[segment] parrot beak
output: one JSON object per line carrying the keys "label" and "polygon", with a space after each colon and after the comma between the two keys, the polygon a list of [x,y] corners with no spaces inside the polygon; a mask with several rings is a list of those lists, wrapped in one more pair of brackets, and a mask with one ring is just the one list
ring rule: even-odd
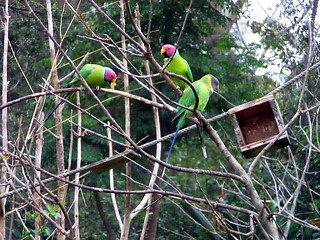
{"label": "parrot beak", "polygon": [[110,86],[110,88],[114,90],[114,88],[116,84],[117,79],[111,79]]}
{"label": "parrot beak", "polygon": [[216,90],[219,90],[220,86],[221,85],[217,85],[216,88]]}
{"label": "parrot beak", "polygon": [[163,47],[161,50],[161,54],[165,53],[165,49]]}
{"label": "parrot beak", "polygon": [[117,79],[115,78],[113,79],[111,79],[110,83],[110,87],[113,91],[114,90],[114,86],[118,85],[117,84],[116,81],[117,83]]}

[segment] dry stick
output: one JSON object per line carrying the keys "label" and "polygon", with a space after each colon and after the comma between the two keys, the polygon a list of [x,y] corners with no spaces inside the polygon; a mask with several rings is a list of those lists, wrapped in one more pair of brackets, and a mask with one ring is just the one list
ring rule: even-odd
{"label": "dry stick", "polygon": [[126,135],[122,129],[102,103],[98,97],[97,97],[84,79],[76,68],[75,64],[73,62],[62,48],[55,39],[48,31],[47,29],[42,22],[35,13],[28,2],[28,0],[24,0],[25,3],[27,8],[33,16],[38,23],[39,23],[43,30],[49,37],[54,43],[61,53],[63,55],[73,68],[77,74],[82,83],[85,87],[90,93],[98,104],[102,110],[103,112],[109,119],[112,123],[125,139],[130,140],[131,144],[135,143],[127,136]]}
{"label": "dry stick", "polygon": [[[90,129],[86,128],[82,126],[81,127],[82,129],[85,134],[87,135],[91,134],[96,136],[100,138],[108,141],[108,142],[117,144],[117,145],[125,148],[132,149],[132,147],[129,147],[126,145],[125,144],[113,139],[101,134]],[[113,130],[111,126],[109,125],[111,124],[107,124],[107,130]],[[78,127],[78,125],[77,124],[72,122],[73,121],[68,121],[71,122]],[[80,109],[79,109],[80,111],[82,110]]]}
{"label": "dry stick", "polygon": [[[116,195],[113,193],[111,193],[111,198],[115,214],[118,221],[119,227],[122,233],[123,226],[123,223],[120,215],[116,199]],[[114,190],[115,189],[114,182],[114,173],[113,169],[110,169],[109,172],[109,178],[110,186],[110,190]],[[113,155],[113,146],[111,141],[109,141],[109,157],[112,157]],[[112,139],[111,129],[109,128],[107,128],[107,135],[109,139]],[[110,126],[110,124],[108,121],[108,125]]]}
{"label": "dry stick", "polygon": [[[131,210],[131,195],[125,195],[125,204],[123,226],[121,233],[121,240],[127,240],[129,237],[130,228],[131,222],[131,218],[130,214]],[[124,106],[125,110],[125,132],[128,137],[130,137],[131,133],[130,102],[130,98],[125,98]],[[120,22],[122,31],[125,32],[126,30],[125,13],[124,4],[124,0],[120,0],[119,4],[120,12]],[[132,176],[132,165],[129,161],[126,165],[126,174],[130,179]],[[124,91],[129,93],[129,80],[128,75],[124,75]],[[126,53],[123,53],[122,65],[125,70],[129,69],[128,68],[128,63]],[[126,42],[125,37],[122,33],[121,38],[121,45],[122,49],[126,50]],[[129,191],[132,189],[132,182],[126,177],[126,190]],[[127,140],[125,140],[126,145],[130,145],[130,142]]]}
{"label": "dry stick", "polygon": [[[312,12],[311,24],[309,21],[309,48],[308,59],[306,69],[307,70],[303,83],[302,89],[300,95],[298,106],[298,111],[300,111],[303,98],[308,78],[309,70],[313,53],[314,33],[314,23],[318,6],[318,0],[314,0],[314,6]],[[293,201],[291,205],[291,209],[288,211],[290,215],[294,215],[299,195],[302,185],[302,184],[305,180],[305,176],[306,172],[309,168],[310,163],[310,159],[312,150],[312,146],[311,142],[309,142],[310,146],[309,145],[309,150],[307,156],[305,165],[298,185],[294,193],[294,194],[291,195],[289,199],[284,206],[283,210],[284,210],[287,205],[292,197],[294,196]],[[307,114],[306,114],[310,129],[309,134],[310,132],[310,139],[312,139],[312,126],[310,116],[308,111]],[[284,231],[284,236],[286,237],[288,235],[291,223],[291,221],[286,222],[286,227]],[[308,107],[305,103],[305,109],[309,108]],[[280,214],[282,211],[279,211]]]}
{"label": "dry stick", "polygon": [[[147,228],[149,217],[150,210],[150,206],[152,199],[152,194],[146,194],[143,198],[139,204],[131,213],[131,218],[135,217],[138,213],[143,210],[148,203],[148,205],[146,211],[143,225],[140,237],[141,240],[144,239],[144,238]],[[156,139],[162,138],[161,137],[161,131],[160,124],[159,109],[154,107],[153,108],[154,119],[155,131]],[[159,167],[160,166],[158,163],[154,163],[153,169],[149,182],[148,187],[149,189],[153,189],[157,178]],[[140,18],[141,18],[140,14],[140,10],[137,4],[135,11],[136,19],[136,24],[139,29],[141,29]],[[161,143],[156,144],[156,158],[160,159],[161,157]],[[149,63],[147,60],[144,60],[145,68],[148,75],[151,73]],[[157,100],[156,96],[153,93],[153,91],[151,91],[151,97],[152,101],[156,102]],[[151,77],[150,77],[147,82],[148,82],[149,86],[153,87],[153,82]],[[144,44],[142,40],[140,41],[144,48]]]}
{"label": "dry stick", "polygon": [[133,44],[138,47],[141,52],[145,52],[145,49],[142,48],[141,45],[130,36],[119,26],[103,11],[101,10],[100,6],[96,4],[93,0],[89,0],[90,3],[96,8],[98,12],[112,24],[116,29],[118,31],[128,40]]}
{"label": "dry stick", "polygon": [[[310,67],[313,50],[313,30],[311,26],[309,21],[309,46],[308,57],[306,69],[307,71],[304,77],[304,82],[303,80],[302,88],[300,94],[298,105],[297,110],[298,108],[298,112],[301,108],[301,106],[303,98],[305,91],[308,78],[308,76],[310,71],[309,69]],[[311,20],[314,21],[314,20],[315,19]],[[315,18],[315,15],[314,16]]]}
{"label": "dry stick", "polygon": [[[23,118],[22,114],[19,118],[18,126],[18,132],[15,144],[16,148],[19,149],[22,133],[22,126]],[[13,231],[14,227],[15,215],[13,211],[11,214],[10,222],[10,226],[9,239],[12,239]],[[12,209],[17,209],[16,204],[15,206],[16,200],[16,196],[14,195],[11,200],[12,201],[11,206]],[[17,171],[17,170],[16,166],[13,171],[15,175]],[[15,165],[17,162],[18,161],[14,160],[11,162]],[[12,180],[13,185],[17,184],[15,180]],[[37,149],[35,152],[35,159],[37,156]],[[8,215],[11,213],[9,212],[5,213]],[[36,227],[37,226],[35,222],[35,229]],[[37,161],[36,159],[35,163]],[[22,220],[21,222],[23,222]],[[39,229],[38,227],[37,229]]]}
{"label": "dry stick", "polygon": [[[136,22],[134,18],[131,10],[130,5],[128,0],[125,0],[125,3],[128,15],[133,27],[138,35],[141,42],[142,49],[144,49],[144,46],[142,45],[149,45],[150,41],[150,39],[147,39],[141,31],[141,29]],[[125,32],[125,29],[124,30]]]}
{"label": "dry stick", "polygon": [[[189,173],[194,173],[198,174],[215,176],[229,178],[233,179],[242,183],[245,183],[245,180],[241,177],[235,174],[225,172],[221,172],[201,169],[195,169],[180,167],[175,166],[164,162],[146,153],[147,157],[148,157],[153,161],[158,163],[168,168],[173,170],[178,171]],[[51,173],[46,174],[50,176],[56,176],[44,180],[34,185],[26,185],[33,188],[38,186],[41,184],[42,186],[57,179],[61,179],[79,172],[83,171],[87,171],[96,166],[100,164],[96,162],[91,164],[86,165],[78,169],[74,169],[59,175],[55,175]],[[0,199],[10,196],[19,192],[25,191],[28,187],[24,186],[0,195]],[[11,152],[6,152],[1,148],[2,153],[8,155],[13,158],[18,160],[22,160],[22,158],[10,153]],[[47,172],[46,170],[32,166],[38,171]],[[114,156],[114,158],[121,156],[124,153],[121,153]],[[111,158],[106,158],[105,161],[107,161]],[[140,148],[144,148],[143,144]]]}
{"label": "dry stick", "polygon": [[29,88],[32,93],[34,93],[34,91],[31,84],[26,75],[26,74],[22,68],[22,67],[17,57],[12,45],[10,41],[9,40],[9,44],[11,51],[12,55],[20,71],[20,72],[22,75]]}
{"label": "dry stick", "polygon": [[213,140],[225,158],[229,163],[232,168],[233,168],[234,172],[244,179],[245,183],[244,183],[247,193],[251,200],[256,210],[260,215],[259,220],[261,221],[262,227],[268,234],[264,236],[269,239],[269,235],[276,239],[280,238],[279,237],[277,227],[273,219],[268,219],[267,216],[268,212],[267,212],[261,199],[257,191],[252,182],[250,177],[245,170],[241,165],[228,150],[218,134],[200,113],[196,111],[196,116],[203,125],[204,130],[207,132],[211,140]]}
{"label": "dry stick", "polygon": [[[181,199],[184,199],[201,203],[207,203],[205,199],[203,199],[182,194],[181,192],[175,193],[177,192],[171,192],[160,190],[151,189],[145,190],[133,190],[129,191],[123,190],[113,190],[96,187],[92,187],[87,185],[79,184],[75,184],[75,183],[65,179],[66,174],[56,175],[41,168],[34,168],[39,171],[40,171],[44,174],[51,177],[42,182],[52,179],[62,181],[68,184],[68,185],[77,186],[80,188],[85,189],[91,191],[95,191],[107,193],[124,194],[159,194],[165,196],[170,196]],[[226,204],[218,203],[215,201],[210,201],[214,206],[236,211],[250,215],[257,216],[259,215],[257,213],[247,209]],[[12,157],[20,159],[23,159],[12,154],[9,155]],[[26,188],[33,188],[37,186],[37,185],[34,186],[26,185]],[[22,191],[19,189],[15,189],[16,194]],[[199,172],[196,173],[199,174]]]}
{"label": "dry stick", "polygon": [[[211,205],[207,195],[205,193],[203,188],[202,187],[196,174],[195,175],[196,182],[204,198],[205,199],[206,199],[209,204],[210,210],[211,208],[211,212],[216,218],[217,224],[223,226],[222,232],[223,231],[227,231],[227,233],[234,237],[230,231],[230,230],[224,220],[225,219],[222,219],[218,212],[217,212],[212,204]],[[203,227],[208,231],[211,231],[207,229],[206,229],[204,225]],[[187,204],[189,204],[188,202]],[[192,205],[191,207],[193,207]]]}
{"label": "dry stick", "polygon": [[[131,98],[136,100],[141,101],[154,107],[176,112],[177,110],[169,105],[164,105],[147,99],[136,95],[131,94],[116,90],[102,88],[98,90],[96,89],[92,89],[96,91],[107,92],[116,94]],[[32,98],[44,96],[44,95],[60,93],[80,91],[88,91],[82,88],[69,88],[67,89],[61,89],[55,90],[48,92],[43,92],[25,96],[7,103],[7,104],[0,106],[0,110],[11,106],[22,101]],[[143,145],[146,147],[148,147],[160,142],[167,140],[173,137],[175,133],[172,133],[165,136],[158,140],[152,141]],[[217,121],[230,115],[227,111],[223,113],[208,119],[208,123],[209,122]],[[196,129],[196,125],[192,125],[190,126],[179,130],[178,135],[180,135],[189,131]],[[84,109],[80,110],[97,121],[104,126],[107,125],[99,119],[95,117]],[[66,99],[65,101],[77,109],[79,108],[76,105]],[[187,118],[195,122],[199,122],[194,118]]]}
{"label": "dry stick", "polygon": [[[140,101],[152,106],[162,109],[168,110],[176,113],[176,109],[167,104],[163,104],[155,102],[140,96],[118,90],[109,89],[103,88],[97,89],[95,88],[89,89],[95,92],[102,92],[111,93],[134,99],[135,100]],[[0,110],[6,108],[23,101],[27,100],[31,98],[41,97],[46,95],[62,93],[70,92],[83,91],[87,91],[89,90],[79,87],[75,88],[71,88],[59,89],[43,92],[33,94],[25,96],[22,97],[11,101],[6,104],[4,104],[0,106]],[[62,99],[70,104],[70,102],[60,97]]]}
{"label": "dry stick", "polygon": [[[43,196],[37,189],[36,187],[41,186],[42,186],[43,189],[47,191],[49,195],[55,199],[54,202],[58,204],[60,208],[63,212],[65,218],[66,218],[69,227],[70,233],[70,237],[72,234],[71,224],[70,222],[67,214],[63,206],[57,200],[55,196],[43,185],[41,181],[37,176],[37,174],[35,174],[35,178],[37,179],[37,183],[35,185],[34,183],[29,175],[29,171],[24,171],[26,172],[23,172],[26,179],[26,181],[30,183],[26,188],[29,192],[30,193],[34,203],[37,204],[37,200],[35,199],[34,195],[31,191],[31,188],[34,188],[37,194]],[[34,164],[28,159],[30,158],[26,158],[26,160],[32,168],[33,172],[36,172]],[[23,185],[22,181],[12,174],[12,171],[7,167],[11,173],[11,177],[12,177],[18,182]],[[18,153],[21,154],[23,153],[17,149],[16,146],[13,146]],[[16,190],[16,186],[14,185],[10,182],[11,187]],[[24,148],[26,148],[28,152],[28,156],[30,156],[30,153],[24,143]],[[26,167],[25,162],[21,162],[25,170]],[[22,154],[20,157],[14,157],[14,159],[23,159],[21,158]],[[14,155],[8,153],[7,154],[11,156],[15,156]],[[51,199],[47,199],[51,202],[53,202]],[[25,199],[24,201],[28,204],[28,202]],[[31,207],[34,205],[30,204],[29,204]],[[42,209],[40,206],[41,211],[40,211],[41,213]]]}
{"label": "dry stick", "polygon": [[[58,83],[60,84],[69,78],[73,75],[74,75],[75,71],[76,70],[72,70],[71,72],[59,80]],[[89,53],[86,53],[79,64],[75,67],[79,70],[77,71],[80,71],[80,68],[84,63],[88,57],[89,55]]]}
{"label": "dry stick", "polygon": [[[101,9],[93,0],[89,0],[91,3],[104,18],[113,26],[124,36],[126,37],[126,39],[139,48],[140,51],[144,53],[145,58],[148,59],[156,68],[158,72],[162,72],[163,70],[161,66],[156,62],[152,55],[152,52],[149,44],[146,45],[147,49],[146,50],[136,41],[126,33],[126,32],[122,30],[120,26],[119,26],[103,11]],[[179,96],[183,95],[182,94],[182,91],[178,88],[176,86],[169,77],[164,75],[164,78],[166,81]],[[150,61],[151,58],[152,61]]]}
{"label": "dry stick", "polygon": [[[125,74],[130,76],[136,81],[144,88],[154,95],[164,104],[164,100],[160,98],[162,97],[177,106],[179,106],[188,109],[191,111],[194,111],[172,100],[156,88],[148,83],[148,80],[147,82],[148,86],[154,91],[149,90],[141,81],[137,80],[141,78],[146,79],[156,77],[160,75],[160,73],[151,74],[145,75],[137,75],[133,74],[127,70],[123,69],[124,68],[117,66],[119,65],[121,66],[122,64],[118,58],[105,46],[106,44],[98,37],[96,38],[84,37],[99,42],[112,58],[116,61],[118,65],[115,64],[109,59],[101,52],[102,55],[116,68]],[[140,73],[133,65],[124,55],[127,51],[121,50],[111,38],[110,40],[120,52],[124,58],[125,57],[128,60],[133,69],[138,73]],[[164,71],[167,75],[176,77],[182,79],[180,80],[189,81],[182,77],[183,76],[172,73],[167,73],[169,72]],[[173,82],[166,75],[165,77],[173,84]],[[181,91],[179,93],[181,96]]]}
{"label": "dry stick", "polygon": [[180,32],[176,43],[176,47],[178,47],[182,36],[182,34],[184,30],[189,13],[190,15],[192,4],[193,4],[193,0],[190,0],[189,6],[186,12],[186,13],[183,24],[182,24]]}
{"label": "dry stick", "polygon": [[[294,215],[295,208],[296,208],[299,195],[301,193],[301,189],[303,185],[304,185],[306,180],[305,181],[306,174],[309,168],[311,159],[312,148],[312,144],[308,143],[310,144],[307,153],[306,159],[303,170],[300,177],[298,184],[294,192],[294,193],[291,194],[290,198],[286,200],[286,201],[281,208],[278,213],[281,214],[283,213],[281,212],[285,212],[289,215]],[[308,111],[307,115],[307,119],[308,123],[310,130],[309,128],[310,139],[312,139],[312,134],[313,130],[312,129],[312,125],[310,116]],[[286,227],[284,232],[284,236],[288,235],[291,223],[291,221],[286,222]],[[290,203],[291,205],[291,209],[287,211],[285,211],[285,210]],[[294,200],[291,202],[292,198]]]}
{"label": "dry stick", "polygon": [[[37,179],[37,183],[34,183],[30,175],[30,171],[26,171],[22,172],[26,181],[30,183],[26,188],[30,195],[33,200],[31,201],[34,202],[38,207],[37,202],[37,201],[34,196],[34,195],[31,191],[31,189],[35,189],[35,192],[40,196],[45,199],[58,205],[66,222],[67,222],[70,236],[72,236],[73,235],[72,230],[72,225],[67,213],[66,209],[64,207],[55,195],[42,183],[41,179],[39,179],[37,174],[33,175],[35,176],[33,177]],[[15,149],[20,155],[19,157],[14,156],[16,155],[8,154],[12,157],[17,160],[20,159],[25,159],[25,161],[21,161],[21,164],[23,168],[23,170],[25,170],[27,165],[31,167],[32,168],[32,172],[36,173],[37,172],[36,167],[30,159],[30,152],[26,145],[26,141],[25,140],[24,147],[27,151],[27,155],[24,155],[24,158],[22,158],[23,154],[22,156],[23,151],[18,150],[16,146],[13,146]],[[52,199],[46,197],[38,191],[37,190],[37,186],[41,186],[47,193]],[[11,174],[11,175],[15,180],[21,184],[23,184],[21,180],[16,177],[16,176]],[[12,185],[10,186],[14,189],[16,189],[16,186],[12,187]],[[30,203],[31,208],[34,205]],[[39,207],[41,209],[40,214],[43,208]],[[25,199],[24,201],[28,204],[28,203]]]}
{"label": "dry stick", "polygon": [[308,229],[315,230],[317,232],[319,232],[319,228],[309,223],[308,222],[308,221],[300,219],[296,217],[291,215],[287,215],[276,213],[272,213],[271,212],[270,217],[276,216],[276,217],[278,216],[289,220],[298,224],[303,227],[310,228]]}
{"label": "dry stick", "polygon": [[312,71],[320,67],[320,61],[319,61],[313,65],[308,69],[305,70],[299,74],[292,78],[288,81],[286,82],[281,86],[273,90],[266,95],[274,95],[279,92],[296,82],[300,79],[304,77],[307,73]]}
{"label": "dry stick", "polygon": [[[248,173],[250,177],[255,166],[258,162],[263,154],[265,154],[270,148],[282,135],[291,125],[296,118],[302,113],[301,106],[302,101],[305,90],[309,72],[313,70],[312,66],[311,68],[310,66],[312,54],[312,50],[313,36],[312,28],[310,26],[309,30],[310,28],[309,35],[310,33],[309,40],[310,38],[309,44],[309,48],[307,65],[303,75],[299,74],[298,76],[301,75],[301,77],[297,79],[297,80],[303,77],[304,77],[303,85],[301,90],[298,104],[297,111],[286,126],[284,128],[268,145],[263,148],[261,152],[257,155],[251,164],[248,170]],[[268,95],[272,94],[270,92]]]}
{"label": "dry stick", "polygon": [[[34,188],[34,186],[28,185],[26,185],[26,188],[30,195],[33,200],[32,202],[31,202],[27,200],[18,192],[17,193],[18,197],[22,200],[29,206],[30,206],[37,212],[38,212],[46,218],[50,224],[51,224],[62,234],[69,237],[73,234],[72,233],[64,230],[64,228],[63,228],[58,224],[44,211],[36,205],[37,203],[32,192],[31,193],[31,188]],[[11,172],[11,176],[18,182],[22,183],[19,178],[18,178],[14,175]],[[10,181],[8,181],[12,188],[16,190],[17,190],[15,185]],[[7,167],[9,170],[10,172],[10,169],[6,160],[3,161],[3,162]],[[31,203],[34,202],[35,204]]]}
{"label": "dry stick", "polygon": [[[58,174],[65,172],[64,159],[64,152],[63,129],[63,125],[61,124],[62,120],[62,115],[61,111],[57,111],[55,115],[57,125],[56,126],[56,134],[58,138],[56,138],[56,160],[57,170]],[[54,85],[56,89],[60,88],[58,73],[56,66],[57,61],[56,60],[56,51],[54,43],[49,36],[49,47],[51,62],[53,67],[52,70],[52,77]],[[46,0],[47,17],[48,23],[48,34],[53,35],[53,19],[51,5],[52,5],[51,0]],[[65,202],[65,197],[67,190],[67,186],[62,182],[58,181],[58,187],[59,185],[57,198],[60,203]],[[65,219],[62,217],[57,220],[57,223],[63,228],[65,228]],[[64,240],[65,236],[58,232],[57,237],[58,240]],[[56,105],[61,101],[56,96],[55,101]],[[62,209],[59,209],[59,213],[63,216]]]}
{"label": "dry stick", "polygon": [[[80,189],[77,187],[75,187],[74,190],[74,230],[75,240],[80,240],[80,233],[79,204],[79,193]],[[82,127],[81,129],[82,123],[82,115],[80,110],[78,110],[77,113],[78,116],[77,121],[78,126],[77,129],[77,157],[76,168],[80,168],[81,167],[82,155]],[[76,173],[74,182],[77,184],[81,183],[80,182],[80,173]],[[76,95],[77,103],[77,104],[80,109],[81,105],[79,92],[78,91]]]}
{"label": "dry stick", "polygon": [[248,175],[251,176],[254,168],[259,161],[262,156],[263,155],[267,152],[270,147],[279,139],[297,118],[298,117],[300,116],[302,112],[296,112],[295,114],[290,120],[279,133],[280,134],[277,134],[273,140],[267,144],[255,158],[250,165],[248,169]]}
{"label": "dry stick", "polygon": [[[39,131],[39,133],[36,138],[35,160],[35,166],[41,168],[42,153],[44,141],[43,134],[43,128],[44,127],[40,126]],[[40,215],[35,218],[35,230],[40,230],[42,225],[41,215]],[[41,196],[36,193],[41,191],[40,186],[36,188],[35,198],[39,207],[42,208],[42,206],[40,197]],[[37,176],[34,180],[34,182],[35,182],[42,177],[40,172],[35,172],[36,177]],[[40,115],[39,121],[42,122],[44,121],[44,114],[42,111]],[[40,234],[36,234],[36,237],[34,237],[38,240],[42,239],[41,238]]]}
{"label": "dry stick", "polygon": [[[148,41],[150,41],[151,31],[152,19],[153,15],[152,0],[149,0],[149,19],[147,33],[147,37]],[[141,29],[141,25],[140,23],[140,27]]]}
{"label": "dry stick", "polygon": [[[149,92],[158,98],[160,102],[164,104],[166,102],[160,97],[162,97],[173,103],[177,105],[177,103],[173,101],[156,88],[148,83],[148,81],[146,81],[146,82],[151,89],[151,90],[144,84],[138,79],[141,78],[146,79],[155,77],[160,75],[160,73],[144,75],[135,75],[130,72],[126,69],[126,71],[123,67],[119,67],[119,66],[115,64],[102,53],[101,53],[112,65],[125,74],[129,76],[130,76],[144,88]],[[119,62],[118,58],[107,48],[105,46],[101,41],[99,41],[104,47],[105,49],[108,53],[110,55],[115,59],[120,66],[122,66],[121,62]],[[120,52],[123,54],[124,54],[122,51]],[[139,73],[137,69],[136,71]]]}

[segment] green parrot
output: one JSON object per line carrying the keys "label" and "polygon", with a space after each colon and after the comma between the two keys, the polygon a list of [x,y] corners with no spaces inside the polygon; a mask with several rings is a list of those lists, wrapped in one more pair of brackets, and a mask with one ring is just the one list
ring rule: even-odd
{"label": "green parrot", "polygon": [[[198,106],[197,110],[202,111],[204,110],[208,102],[209,98],[215,90],[219,89],[219,82],[217,78],[210,74],[204,76],[199,80],[192,83],[198,95],[199,99]],[[177,107],[178,111],[172,120],[173,121],[179,118],[176,131],[174,136],[167,156],[166,161],[167,163],[169,158],[176,140],[177,134],[181,127],[184,125],[186,117],[190,117],[194,114],[192,112],[181,107]],[[180,99],[179,104],[193,109],[196,99],[194,93],[189,86],[183,93],[182,97]],[[199,126],[197,126],[199,133],[200,134]],[[200,139],[201,141],[201,134]]]}
{"label": "green parrot", "polygon": [[[115,84],[116,86],[117,77],[116,73],[110,68],[109,67],[105,67],[95,64],[85,64],[80,71],[81,76],[82,76],[90,87],[95,87],[99,86],[105,82],[103,81],[109,81],[110,83],[110,88],[114,90]],[[78,87],[82,85],[82,84],[81,80],[77,77],[75,77],[67,86],[68,88],[73,87]],[[61,99],[60,103],[55,106],[55,107],[48,115],[45,119],[46,122],[54,112],[63,102]],[[74,94],[72,93],[74,92],[68,92],[65,96],[64,98],[67,99]]]}
{"label": "green parrot", "polygon": [[[172,45],[168,44],[166,44],[162,46],[161,50],[161,54],[166,58],[170,58],[172,57],[171,61],[168,59],[169,63],[166,68],[167,71],[173,73],[180,75],[184,77],[190,81],[193,82],[193,77],[191,69],[187,61],[180,56],[178,49]],[[189,85],[182,80],[175,77],[170,77],[170,78],[182,91],[189,86]],[[166,65],[166,60],[165,63]]]}

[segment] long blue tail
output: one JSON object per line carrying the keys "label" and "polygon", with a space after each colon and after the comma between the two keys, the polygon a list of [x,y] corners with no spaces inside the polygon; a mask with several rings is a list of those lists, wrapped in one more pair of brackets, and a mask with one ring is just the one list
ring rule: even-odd
{"label": "long blue tail", "polygon": [[[170,157],[171,153],[173,149],[174,144],[176,140],[180,127],[181,124],[178,123],[177,128],[172,141],[170,146],[168,154],[165,160],[165,161],[167,164]],[[166,167],[164,167],[162,173],[161,177],[162,179],[165,173]]]}
{"label": "long blue tail", "polygon": [[167,157],[165,161],[167,163],[170,157],[171,153],[173,149],[174,144],[176,140],[179,130],[179,129],[178,125],[175,133],[171,144],[169,150]]}
{"label": "long blue tail", "polygon": [[49,119],[56,110],[64,101],[62,99],[50,112],[47,116],[44,121],[45,122]]}

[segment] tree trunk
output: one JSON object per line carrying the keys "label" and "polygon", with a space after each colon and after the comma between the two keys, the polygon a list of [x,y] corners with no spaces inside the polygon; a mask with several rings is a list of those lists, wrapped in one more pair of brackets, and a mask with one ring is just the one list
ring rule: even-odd
{"label": "tree trunk", "polygon": [[[4,16],[3,20],[4,26],[4,30],[3,53],[3,61],[2,92],[2,104],[7,104],[8,84],[8,56],[9,34],[9,18],[10,20],[9,11],[9,0],[6,0],[5,5]],[[7,127],[8,119],[7,120],[8,115],[7,108],[2,109],[2,146],[4,151],[8,151],[8,131]],[[0,201],[0,240],[5,239],[6,235],[5,226],[6,226],[5,211],[6,198],[2,198]],[[5,178],[6,180],[7,171],[6,167],[2,164],[1,173],[1,178],[0,182],[1,186],[0,191],[1,194],[6,191],[6,183]]]}
{"label": "tree trunk", "polygon": [[[80,229],[79,208],[79,187],[75,186],[74,193],[74,226],[75,240],[80,240]],[[76,168],[80,168],[81,166],[82,154],[82,127],[81,129],[82,123],[82,117],[81,112],[82,111],[78,110],[78,119],[77,140],[77,161]],[[80,183],[80,173],[76,173],[75,176],[75,183],[78,184]],[[80,95],[78,91],[77,94],[77,107],[81,107]]]}
{"label": "tree trunk", "polygon": [[[41,123],[39,129],[39,133],[37,136],[36,142],[35,159],[35,166],[39,168],[41,168],[42,153],[44,143],[43,132],[44,114],[42,111],[39,116],[39,122]],[[41,195],[38,194],[41,190],[40,186],[36,188],[35,194],[35,198],[38,206],[42,207]],[[40,215],[35,218],[35,230],[39,230],[42,226],[42,222],[41,215]],[[35,174],[36,174],[36,176],[34,180],[35,184],[38,183],[38,179],[41,179],[41,174],[38,170]],[[41,240],[41,236],[40,234],[36,234],[35,239],[37,240]]]}
{"label": "tree trunk", "polygon": [[[62,115],[59,108],[55,111],[56,125],[56,137],[57,135],[56,144],[56,156],[58,173],[56,174],[61,174],[65,172],[64,156],[63,133],[62,119]],[[53,41],[49,38],[50,57],[52,64],[52,77],[54,84],[54,89],[59,89],[60,87],[58,74],[56,66],[56,56],[55,49]],[[47,7],[48,27],[49,34],[54,37],[53,30],[53,23],[51,5],[51,0],[46,0]],[[58,181],[58,193],[57,197],[59,202],[64,202],[65,194],[67,189],[66,185],[62,182]],[[65,226],[65,221],[63,217],[58,219],[58,223],[64,230]],[[64,240],[65,236],[58,231],[58,240]],[[56,97],[55,104],[58,104],[60,101],[60,99]],[[61,217],[64,214],[60,211]]]}
{"label": "tree trunk", "polygon": [[113,230],[111,225],[108,220],[106,215],[105,215],[103,210],[103,206],[100,200],[99,193],[96,191],[93,192],[97,207],[99,214],[102,220],[103,224],[105,227],[108,233],[108,240],[115,240],[115,238]]}
{"label": "tree trunk", "polygon": [[[129,238],[129,234],[131,222],[131,216],[130,218],[131,208],[131,196],[129,193],[125,198],[125,209],[123,225],[123,229],[121,239],[125,240]],[[130,121],[130,100],[129,98],[125,98],[125,132],[130,138],[130,130],[131,126]],[[125,32],[125,28],[126,22],[125,24],[124,4],[124,0],[120,0],[120,17],[121,27]],[[125,92],[129,92],[129,82],[128,75],[124,74],[124,90]],[[131,178],[132,172],[131,174],[132,168],[131,164],[130,162],[126,164],[126,175]],[[128,177],[126,183],[126,191],[130,191],[132,187],[131,181]],[[123,35],[121,36],[122,40],[122,48],[125,53],[126,47],[126,39]],[[124,55],[123,62],[123,67],[126,71],[127,69],[127,61]],[[130,144],[127,142],[126,140],[126,144]]]}
{"label": "tree trunk", "polygon": [[197,114],[197,118],[201,120],[202,123],[204,123],[204,128],[208,133],[210,138],[215,142],[217,146],[221,151],[223,155],[227,160],[232,168],[233,168],[234,172],[243,178],[245,182],[246,191],[252,202],[256,210],[259,215],[259,220],[261,223],[261,229],[267,239],[271,238],[272,240],[276,240],[280,239],[279,233],[277,228],[276,223],[272,218],[268,220],[268,213],[263,203],[252,182],[250,177],[245,170],[241,165],[228,150],[216,131],[212,127],[205,119]]}

